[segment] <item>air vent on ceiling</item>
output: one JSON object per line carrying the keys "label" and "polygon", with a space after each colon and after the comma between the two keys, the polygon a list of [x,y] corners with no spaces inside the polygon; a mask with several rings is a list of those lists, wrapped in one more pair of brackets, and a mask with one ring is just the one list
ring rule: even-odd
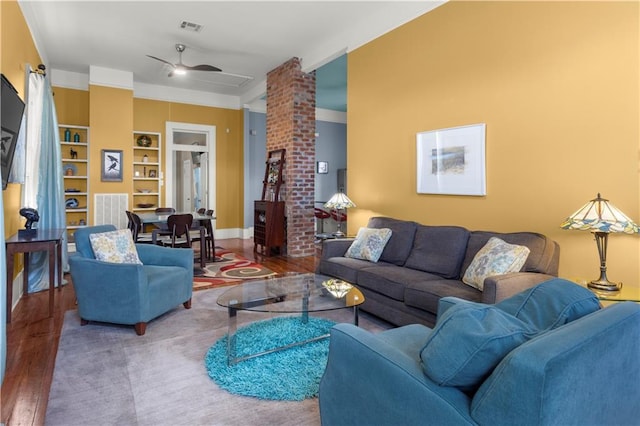
{"label": "air vent on ceiling", "polygon": [[182,21],[180,24],[180,28],[184,29],[185,30],[196,32],[200,32],[203,26],[199,24],[191,22],[186,21]]}

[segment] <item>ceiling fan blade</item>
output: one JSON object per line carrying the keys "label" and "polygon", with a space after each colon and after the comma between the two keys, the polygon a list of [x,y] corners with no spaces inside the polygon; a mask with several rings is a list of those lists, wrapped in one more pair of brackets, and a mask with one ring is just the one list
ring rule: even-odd
{"label": "ceiling fan blade", "polygon": [[160,58],[154,56],[148,55],[146,55],[146,56],[156,60],[160,61],[169,65],[174,68],[175,68],[175,65],[172,63]]}
{"label": "ceiling fan blade", "polygon": [[219,68],[211,65],[206,65],[202,64],[204,65],[188,66],[184,66],[185,69],[197,71],[212,71],[219,72],[223,71]]}

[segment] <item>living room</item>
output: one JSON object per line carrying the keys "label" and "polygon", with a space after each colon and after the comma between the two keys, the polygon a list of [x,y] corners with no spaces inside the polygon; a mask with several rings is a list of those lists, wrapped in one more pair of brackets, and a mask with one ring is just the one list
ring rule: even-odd
{"label": "living room", "polygon": [[[598,253],[588,233],[563,231],[559,226],[566,217],[600,192],[635,221],[640,220],[640,177],[638,173],[638,151],[640,147],[639,8],[638,2],[450,2],[355,50],[348,53],[347,167],[349,171],[349,195],[358,207],[349,211],[348,234],[354,234],[371,216],[382,215],[434,225],[458,225],[473,229],[506,232],[525,230],[544,234],[561,244],[560,276],[587,281],[598,275]],[[416,194],[416,133],[476,123],[486,123],[486,195],[478,197]],[[129,141],[131,129],[152,126],[189,115],[204,115],[232,131],[219,137],[228,141],[217,162],[228,164],[222,178],[229,182],[242,182],[241,141],[243,137],[242,112],[190,106],[172,111],[173,116],[153,116],[152,109],[171,106],[134,98],[130,93],[119,103],[101,102],[98,88],[95,96],[61,89],[59,114],[91,124],[83,109],[67,111],[61,103],[79,103],[113,117],[113,121],[125,124],[116,136]],[[37,64],[43,62],[14,2],[2,2],[2,71],[20,88],[24,84],[24,63]],[[637,286],[640,281],[640,241],[637,235],[612,235],[607,262],[611,279]],[[23,225],[20,216],[21,185],[12,184],[3,192],[5,237],[13,234]],[[225,200],[227,222],[218,222],[218,228],[243,228],[244,209],[239,187],[217,195]],[[148,107],[149,116],[141,119],[137,111]]]}

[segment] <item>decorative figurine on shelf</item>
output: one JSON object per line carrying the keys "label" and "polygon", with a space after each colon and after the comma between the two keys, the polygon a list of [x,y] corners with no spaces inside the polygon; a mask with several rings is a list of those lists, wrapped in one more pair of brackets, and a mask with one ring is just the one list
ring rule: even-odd
{"label": "decorative figurine on shelf", "polygon": [[70,142],[71,138],[71,133],[69,129],[66,129],[64,133],[64,141],[66,142]]}
{"label": "decorative figurine on shelf", "polygon": [[77,151],[73,150],[73,148],[70,148],[70,151],[71,159],[77,159],[77,155],[78,155]]}
{"label": "decorative figurine on shelf", "polygon": [[73,138],[75,143],[79,143],[80,141],[80,137],[78,133],[77,132],[75,133]]}
{"label": "decorative figurine on shelf", "polygon": [[142,158],[142,162],[146,162],[144,163],[148,162],[148,155],[145,154]]}
{"label": "decorative figurine on shelf", "polygon": [[34,235],[37,233],[37,229],[32,229],[33,224],[39,221],[39,215],[37,210],[32,208],[25,207],[25,208],[20,209],[19,214],[26,218],[25,229],[18,231],[19,236],[25,236]]}

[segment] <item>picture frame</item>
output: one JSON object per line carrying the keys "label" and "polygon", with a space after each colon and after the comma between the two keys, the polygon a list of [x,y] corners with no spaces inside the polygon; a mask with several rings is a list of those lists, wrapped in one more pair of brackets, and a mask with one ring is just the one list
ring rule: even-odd
{"label": "picture frame", "polygon": [[486,195],[485,145],[486,123],[481,123],[417,133],[416,139],[417,149],[417,192],[421,194],[436,194],[482,196]]}
{"label": "picture frame", "polygon": [[328,162],[324,161],[318,161],[317,164],[317,173],[320,174],[327,174],[328,172]]}
{"label": "picture frame", "polygon": [[155,178],[157,177],[157,173],[155,169],[150,169],[148,173],[148,177],[151,178]]}
{"label": "picture frame", "polygon": [[123,150],[115,150],[103,149],[101,152],[101,181],[108,182],[123,182],[123,171],[122,167],[123,161]]}

